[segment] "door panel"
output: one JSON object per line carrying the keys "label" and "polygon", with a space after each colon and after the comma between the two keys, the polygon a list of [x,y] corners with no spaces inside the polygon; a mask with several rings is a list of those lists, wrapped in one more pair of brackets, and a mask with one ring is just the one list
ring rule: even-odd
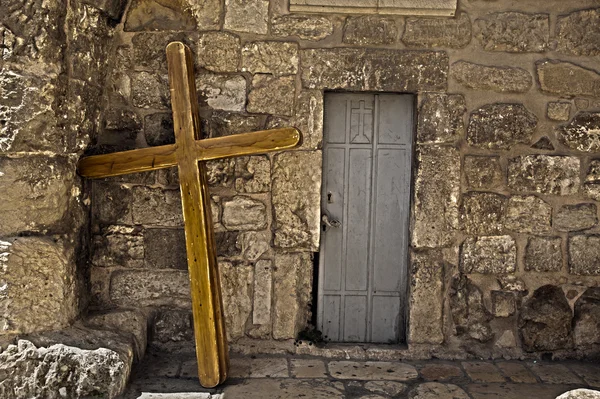
{"label": "door panel", "polygon": [[404,315],[406,307],[408,248],[408,233],[413,125],[414,97],[410,95],[329,93],[325,95],[324,142],[323,154],[324,158],[322,212],[328,224],[324,223],[321,240],[318,313],[318,327],[328,340],[346,342],[399,342],[404,340]]}

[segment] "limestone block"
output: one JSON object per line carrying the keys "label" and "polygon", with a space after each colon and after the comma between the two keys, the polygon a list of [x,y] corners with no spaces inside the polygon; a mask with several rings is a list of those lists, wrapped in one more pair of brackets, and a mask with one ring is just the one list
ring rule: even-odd
{"label": "limestone block", "polygon": [[241,251],[241,255],[247,260],[253,262],[258,260],[261,256],[269,251],[270,247],[270,234],[266,231],[260,232],[252,231],[248,231],[239,234],[237,242],[237,246]]}
{"label": "limestone block", "polygon": [[160,226],[178,227],[183,225],[183,218],[181,200],[180,194],[178,189],[168,189],[152,188],[144,186],[135,186],[132,190],[133,198],[133,202],[131,206],[132,211],[133,223],[136,224]]}
{"label": "limestone block", "polygon": [[205,163],[205,169],[209,186],[214,187],[231,187],[235,178],[235,168],[236,160],[232,158],[227,159],[222,159],[209,161]]}
{"label": "limestone block", "polygon": [[[152,32],[142,32],[135,34],[132,38],[133,52],[131,62],[133,69],[151,71],[167,75],[168,69],[166,54],[166,46],[171,42],[176,41],[180,41],[186,44],[194,51],[196,48],[196,40],[197,36],[193,33],[173,32],[162,32],[158,33]],[[129,65],[122,69],[124,73],[129,69]]]}
{"label": "limestone block", "polygon": [[241,46],[239,36],[224,32],[207,32],[200,35],[197,48],[197,65],[214,72],[237,72],[241,57]]}
{"label": "limestone block", "polygon": [[411,252],[411,283],[409,304],[411,320],[409,324],[408,342],[412,344],[442,344],[444,340],[443,329],[443,281],[444,269],[442,257],[440,251],[429,250],[425,252]]}
{"label": "limestone block", "polygon": [[570,102],[565,102],[557,101],[555,102],[549,102],[547,106],[547,115],[548,119],[556,121],[568,121],[570,116],[571,104]]}
{"label": "limestone block", "polygon": [[276,76],[297,74],[298,70],[298,44],[291,42],[263,41],[247,43],[242,49],[242,70],[247,71],[253,74],[259,73],[272,74]]}
{"label": "limestone block", "polygon": [[144,231],[143,238],[145,267],[159,269],[178,269],[187,270],[186,244],[184,230],[180,229],[149,228]]}
{"label": "limestone block", "polygon": [[227,229],[234,230],[261,230],[267,227],[267,222],[266,207],[264,203],[258,200],[245,196],[239,196],[222,201],[223,210],[222,219],[222,223]]}
{"label": "limestone block", "polygon": [[241,76],[232,76],[218,75],[206,73],[201,73],[196,78],[196,86],[200,103],[203,106],[207,106],[212,109],[230,111],[243,111],[246,103],[246,88],[247,84],[245,79]]}
{"label": "limestone block", "polygon": [[561,244],[563,240],[559,237],[529,237],[525,253],[525,271],[548,272],[556,272],[561,270],[563,264]]}
{"label": "limestone block", "polygon": [[506,229],[522,233],[544,234],[551,231],[552,207],[547,203],[541,199],[535,196],[511,196],[508,201],[506,207],[506,214],[504,220],[504,225]]}
{"label": "limestone block", "polygon": [[140,116],[135,112],[122,109],[113,109],[105,110],[104,120],[105,118],[105,127],[106,131],[113,131],[118,132],[122,136],[129,134],[134,137],[141,128],[142,125]]}
{"label": "limestone block", "polygon": [[468,88],[482,90],[489,90],[497,92],[507,92],[516,93],[527,92],[531,88],[533,80],[529,72],[521,68],[505,66],[494,66],[482,65],[465,61],[458,61],[451,65],[451,76],[459,83]]}
{"label": "limestone block", "polygon": [[254,282],[254,267],[251,265],[244,265],[234,266],[228,262],[220,262],[219,266],[221,277],[221,284],[223,297],[228,299],[224,301],[224,309],[227,334],[229,339],[236,339],[244,336],[246,324],[252,312],[252,293]]}
{"label": "limestone block", "polygon": [[580,10],[567,15],[559,16],[557,21],[558,51],[581,56],[596,56],[600,55],[600,44],[597,39],[600,34],[600,8]]}
{"label": "limestone block", "polygon": [[366,16],[349,17],[346,19],[342,41],[347,44],[366,45],[376,45],[391,44],[397,41],[399,31],[395,20],[390,18],[384,18],[377,16],[364,15]]}
{"label": "limestone block", "polygon": [[[183,6],[189,2],[185,0],[168,1],[162,0],[133,0],[126,17],[124,31],[172,31],[176,30],[183,31],[190,31],[196,29],[196,22],[191,9]],[[209,26],[204,27],[209,29]]]}
{"label": "limestone block", "polygon": [[346,361],[336,361],[329,362],[328,367],[331,373],[339,379],[346,380],[385,380],[408,381],[417,379],[418,373],[414,366],[406,363],[399,363],[371,361],[364,362]]}
{"label": "limestone block", "polygon": [[499,157],[473,156],[465,156],[463,169],[468,187],[478,189],[498,188],[504,185],[504,179]]}
{"label": "limestone block", "polygon": [[461,252],[461,269],[468,273],[495,274],[500,274],[513,273],[516,269],[516,244],[512,237],[507,235],[503,236],[493,236],[471,237],[466,239],[462,245]]}
{"label": "limestone block", "polygon": [[550,285],[545,285],[536,290],[531,298],[525,302],[520,312],[519,319],[519,330],[521,337],[523,348],[527,351],[548,351],[567,348],[571,347],[572,337],[572,328],[571,324],[572,316],[572,312],[561,288]]}
{"label": "limestone block", "polygon": [[120,224],[133,224],[132,211],[132,207],[133,197],[132,190],[124,185],[111,183],[99,180],[92,183],[92,213],[96,223],[109,225]]}
{"label": "limestone block", "polygon": [[103,230],[101,235],[97,235],[93,238],[92,245],[92,262],[95,266],[106,267],[113,267],[117,266],[126,267],[142,267],[144,263],[144,243],[140,228],[125,226],[109,226]]}
{"label": "limestone block", "polygon": [[216,111],[212,113],[211,118],[203,119],[207,124],[208,131],[207,132],[209,137],[221,137],[236,134],[261,130],[264,126],[264,117],[258,116],[245,115],[237,113],[222,111]]}
{"label": "limestone block", "polygon": [[494,336],[489,324],[491,317],[483,302],[483,295],[480,289],[467,277],[463,274],[458,274],[452,280],[450,290],[450,307],[452,318],[458,336],[467,334],[468,336],[481,342],[486,342],[491,340]]}
{"label": "limestone block", "polygon": [[194,337],[193,322],[191,309],[175,309],[165,308],[159,310],[155,316],[152,325],[152,339],[154,344],[159,343],[163,343],[188,341],[192,341]]}
{"label": "limestone block", "polygon": [[300,55],[303,87],[313,89],[341,89],[367,91],[415,92],[428,91],[445,91],[447,84],[447,78],[449,58],[446,52],[347,48],[336,48],[332,49],[309,49],[301,50]]}
{"label": "limestone block", "polygon": [[240,250],[238,242],[239,232],[223,231],[219,231],[215,233],[215,240],[216,244],[217,256],[222,257],[235,257],[240,255]]}
{"label": "limestone block", "polygon": [[318,41],[330,36],[333,32],[333,24],[330,19],[322,16],[290,14],[277,17],[272,20],[271,29],[271,34],[277,36],[285,37],[294,36],[304,40]]}
{"label": "limestone block", "polygon": [[69,206],[77,192],[74,159],[62,157],[48,157],[40,155],[31,155],[18,157],[0,156],[0,191],[2,195],[0,206],[1,221],[0,226],[0,236],[8,236],[23,232],[29,232],[42,231],[48,229],[59,232],[67,228],[70,230],[79,225],[80,221],[72,219],[67,227],[62,222],[69,210]]}
{"label": "limestone block", "polygon": [[253,324],[260,325],[271,324],[271,306],[273,270],[271,260],[261,260],[256,262],[254,272],[254,288],[253,311]]}
{"label": "limestone block", "polygon": [[225,13],[224,28],[228,30],[259,34],[267,34],[268,26],[267,27],[269,3],[269,0],[225,0]]}
{"label": "limestone block", "polygon": [[305,326],[309,319],[310,310],[308,305],[311,296],[312,282],[312,262],[311,255],[307,253],[292,253],[275,255],[273,277],[273,339],[294,339]]}
{"label": "limestone block", "polygon": [[578,112],[569,123],[558,130],[558,137],[560,142],[566,146],[575,150],[586,152],[596,152],[600,151],[600,112]]}
{"label": "limestone block", "polygon": [[482,48],[488,51],[523,52],[543,52],[548,49],[549,39],[549,14],[529,14],[517,12],[500,12],[490,14],[475,21],[478,28],[476,36],[479,41]]}
{"label": "limestone block", "polygon": [[600,160],[591,160],[585,177],[584,182],[583,190],[586,195],[591,198],[598,200],[600,199]]}
{"label": "limestone block", "polygon": [[452,95],[433,93],[426,93],[421,97],[420,106],[420,112],[418,113],[417,140],[420,143],[452,143],[461,138],[464,137],[465,129],[463,118],[466,111],[466,104],[463,96],[458,94]]}
{"label": "limestone block", "polygon": [[166,74],[161,74],[146,72],[133,72],[131,76],[132,92],[132,101],[133,105],[140,108],[165,109],[170,109],[170,101],[168,85],[168,78]]}
{"label": "limestone block", "polygon": [[470,118],[467,131],[467,142],[473,146],[486,149],[509,149],[517,144],[529,144],[537,125],[537,117],[529,111],[521,104],[516,103],[511,104],[488,104],[472,112]]}
{"label": "limestone block", "polygon": [[271,166],[269,158],[265,156],[252,156],[250,157],[240,157],[235,159],[235,173],[236,177],[235,182],[235,190],[241,193],[253,193],[266,192],[270,191],[271,183]]}
{"label": "limestone block", "polygon": [[412,236],[411,240],[414,247],[439,247],[448,245],[452,242],[454,233],[458,228],[459,220],[458,202],[460,190],[460,156],[457,150],[451,147],[433,146],[418,146],[417,151],[417,167],[414,190],[414,218],[412,228]]}
{"label": "limestone block", "polygon": [[597,205],[589,203],[588,204],[568,205],[564,205],[558,209],[553,220],[553,224],[556,229],[562,231],[575,231],[588,229],[596,225],[598,221],[597,214]]}
{"label": "limestone block", "polygon": [[0,334],[16,334],[64,328],[68,326],[78,314],[78,300],[76,296],[75,265],[71,250],[65,246],[48,238],[28,237],[18,237],[0,241],[0,298]]}
{"label": "limestone block", "polygon": [[574,331],[574,342],[577,347],[582,347],[600,343],[600,288],[595,287],[587,289],[575,304]]}
{"label": "limestone block", "polygon": [[497,291],[492,291],[491,294],[493,314],[497,317],[508,317],[515,313],[516,309],[516,300],[515,296],[513,292]]}
{"label": "limestone block", "polygon": [[569,62],[553,60],[544,60],[536,63],[537,74],[540,87],[542,91],[550,94],[568,97],[581,96],[587,96],[600,97],[600,75],[597,71],[585,68]]}
{"label": "limestone block", "polygon": [[276,155],[274,159],[272,177],[272,202],[274,210],[274,229],[275,233],[274,242],[275,247],[286,248],[303,248],[313,251],[317,251],[319,247],[320,227],[320,200],[322,151],[292,151]]}
{"label": "limestone block", "polygon": [[495,193],[477,192],[468,192],[463,195],[460,210],[461,221],[462,227],[467,234],[478,235],[491,235],[501,233],[503,226],[503,218],[506,207],[506,197]]}
{"label": "limestone block", "polygon": [[462,13],[458,17],[452,18],[408,18],[402,38],[402,42],[408,47],[433,47],[464,48],[471,42],[471,22],[469,17],[466,13]]}
{"label": "limestone block", "polygon": [[536,192],[544,194],[570,195],[578,193],[580,182],[579,174],[580,172],[580,161],[577,157],[560,156],[538,155],[526,155],[509,159],[508,168],[508,186],[513,190],[521,192]]}
{"label": "limestone block", "polygon": [[276,77],[266,74],[258,74],[253,77],[252,84],[252,88],[248,96],[248,103],[247,108],[248,112],[257,113],[266,113],[276,115],[285,115],[290,116],[294,113],[295,90],[295,80],[293,76]]}
{"label": "limestone block", "polygon": [[110,290],[109,294],[112,302],[119,305],[142,306],[169,305],[182,306],[189,306],[190,302],[189,277],[187,271],[179,270],[157,270],[131,269],[129,270],[117,270],[112,273],[110,283]]}
{"label": "limestone block", "polygon": [[108,398],[115,398],[124,391],[131,369],[132,358],[122,355],[111,349],[101,348],[89,350],[58,344],[47,347],[38,347],[28,340],[19,340],[16,345],[9,345],[0,355],[0,371],[5,377],[0,384],[0,396],[7,399],[14,399],[26,397],[41,397],[54,399],[65,398],[91,397],[100,394],[104,395]]}
{"label": "limestone block", "polygon": [[600,236],[596,235],[577,235],[569,237],[568,243],[569,265],[569,273],[577,275],[600,275]]}
{"label": "limestone block", "polygon": [[299,129],[302,135],[302,142],[300,148],[314,150],[322,147],[323,133],[323,93],[318,90],[303,90],[298,95],[296,99],[296,105],[295,114],[291,122],[282,123],[277,127],[283,127],[294,126]]}
{"label": "limestone block", "polygon": [[146,142],[149,146],[158,146],[175,143],[175,139],[172,115],[171,113],[157,113],[155,114],[147,115],[144,119],[144,135]]}

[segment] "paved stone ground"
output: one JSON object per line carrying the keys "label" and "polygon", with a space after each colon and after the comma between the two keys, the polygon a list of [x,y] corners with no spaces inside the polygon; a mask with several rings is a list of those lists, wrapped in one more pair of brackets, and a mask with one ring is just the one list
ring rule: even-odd
{"label": "paved stone ground", "polygon": [[582,387],[600,390],[600,364],[577,362],[494,361],[422,361],[396,362],[350,361],[298,356],[261,356],[231,357],[231,377],[220,389],[206,390],[201,388],[196,377],[196,363],[193,353],[168,354],[150,351],[142,364],[135,369],[127,391],[122,399],[238,399],[351,398],[374,399],[395,398],[428,399],[436,398],[459,399],[552,399],[567,391]]}

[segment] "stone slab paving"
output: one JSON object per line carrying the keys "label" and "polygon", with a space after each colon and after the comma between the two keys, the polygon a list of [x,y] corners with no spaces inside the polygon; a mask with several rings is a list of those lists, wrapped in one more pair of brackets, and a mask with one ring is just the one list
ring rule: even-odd
{"label": "stone slab paving", "polygon": [[276,355],[248,356],[232,356],[230,377],[226,383],[217,389],[204,389],[199,385],[196,375],[196,362],[194,353],[157,353],[150,351],[144,362],[136,367],[127,390],[122,399],[303,399],[311,398],[388,399],[553,399],[568,391],[581,388],[600,390],[600,364],[577,362],[492,361],[474,360],[453,362],[441,360],[394,362],[336,360],[316,357]]}

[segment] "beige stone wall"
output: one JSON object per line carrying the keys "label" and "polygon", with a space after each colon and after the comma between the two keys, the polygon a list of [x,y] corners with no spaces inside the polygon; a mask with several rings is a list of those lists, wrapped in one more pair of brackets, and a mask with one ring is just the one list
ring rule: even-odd
{"label": "beige stone wall", "polygon": [[[284,0],[166,2],[161,0],[133,0],[116,36],[115,65],[105,90],[104,130],[98,134],[93,151],[105,152],[173,142],[164,47],[172,39],[186,42],[196,54],[197,86],[205,135],[213,137],[266,128],[293,125],[303,131],[303,147],[293,152],[213,162],[208,165],[230,338],[293,339],[308,323],[312,289],[312,259],[319,246],[319,230],[323,93],[328,90],[406,92],[418,94],[412,214],[408,345],[439,355],[465,352],[479,356],[520,356],[525,352],[579,355],[596,351],[600,342],[598,285],[600,278],[597,213],[600,118],[599,10],[597,2],[525,2],[460,0],[455,18],[431,18],[290,13]],[[163,171],[94,182],[92,280],[95,306],[137,306],[156,310],[155,337],[172,340],[160,330],[176,309],[190,308],[176,171]],[[189,332],[189,320],[184,311],[178,327]]]}

